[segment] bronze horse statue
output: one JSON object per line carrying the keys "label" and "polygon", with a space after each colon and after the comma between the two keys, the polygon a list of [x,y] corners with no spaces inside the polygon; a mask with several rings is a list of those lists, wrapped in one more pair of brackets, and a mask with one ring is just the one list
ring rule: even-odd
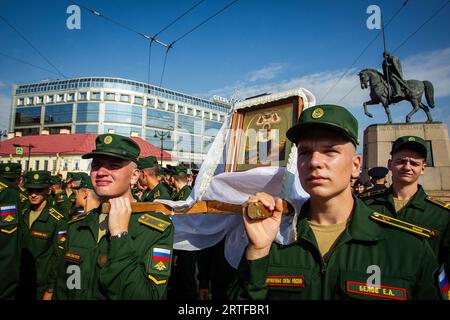
{"label": "bronze horse statue", "polygon": [[[394,100],[390,99],[390,93],[391,91],[382,73],[374,69],[365,69],[358,73],[360,80],[361,88],[364,90],[370,86],[370,100],[363,103],[365,114],[369,117],[373,117],[371,113],[367,111],[367,105],[382,104],[388,117],[388,123],[392,123],[391,113],[389,107],[390,104],[399,102],[405,100],[409,101],[412,105],[413,109],[406,117],[406,122],[410,124],[412,115],[416,113],[421,108],[427,114],[427,124],[433,121],[428,107],[434,108],[434,89],[432,83],[428,81],[410,80],[405,81],[402,85],[402,90],[403,94],[398,98]],[[424,91],[428,106],[421,102]]]}

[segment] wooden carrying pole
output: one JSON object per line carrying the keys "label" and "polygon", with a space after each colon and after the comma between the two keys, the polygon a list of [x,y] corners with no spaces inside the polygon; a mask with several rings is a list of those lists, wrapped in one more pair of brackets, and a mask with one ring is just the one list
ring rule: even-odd
{"label": "wooden carrying pole", "polygon": [[[135,202],[131,203],[132,213],[160,212],[166,215],[195,214],[215,214],[219,213],[234,214],[242,214],[244,207],[240,205],[230,204],[209,200],[211,201],[200,201],[193,204],[193,206],[184,210],[177,210],[163,203],[151,202]],[[252,219],[260,219],[272,216],[272,212],[267,209],[261,202],[256,203],[250,203],[247,208],[248,216]],[[283,214],[288,214],[294,211],[292,208],[287,202],[283,200]],[[102,203],[102,212],[108,213],[110,209],[110,203]]]}

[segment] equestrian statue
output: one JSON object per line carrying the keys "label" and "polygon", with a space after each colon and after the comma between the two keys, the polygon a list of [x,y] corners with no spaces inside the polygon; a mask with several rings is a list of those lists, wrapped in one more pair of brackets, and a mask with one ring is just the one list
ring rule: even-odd
{"label": "equestrian statue", "polygon": [[[388,123],[392,123],[392,119],[389,105],[397,103],[404,100],[409,101],[412,105],[413,109],[406,117],[406,122],[411,123],[411,117],[421,108],[426,114],[428,123],[432,122],[432,119],[429,108],[434,108],[434,89],[431,81],[407,80],[403,80],[403,73],[399,58],[389,54],[386,50],[383,54],[384,60],[382,66],[383,74],[375,69],[365,69],[358,73],[362,90],[370,88],[370,100],[363,103],[365,114],[369,117],[373,117],[371,113],[367,110],[367,105],[373,105],[381,103],[385,110],[388,119]],[[422,103],[422,96],[424,91],[428,106]]]}

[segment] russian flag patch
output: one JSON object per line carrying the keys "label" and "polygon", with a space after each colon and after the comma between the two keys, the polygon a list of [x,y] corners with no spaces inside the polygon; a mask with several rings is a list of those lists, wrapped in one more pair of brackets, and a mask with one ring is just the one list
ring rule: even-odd
{"label": "russian flag patch", "polygon": [[171,256],[171,250],[162,248],[156,248],[156,247],[152,249],[151,262],[152,269],[160,271],[165,271],[169,268],[170,264]]}
{"label": "russian flag patch", "polygon": [[442,265],[439,272],[439,278],[438,276],[439,281],[439,285],[441,289],[442,295],[445,300],[450,300],[450,284],[447,277],[445,272],[444,265]]}

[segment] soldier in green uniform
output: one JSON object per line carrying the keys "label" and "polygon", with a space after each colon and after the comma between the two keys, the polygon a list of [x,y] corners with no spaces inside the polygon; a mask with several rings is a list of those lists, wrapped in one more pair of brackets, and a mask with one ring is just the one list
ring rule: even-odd
{"label": "soldier in green uniform", "polygon": [[[384,192],[373,193],[362,198],[366,204],[376,211],[413,224],[432,230],[433,234],[429,238],[429,242],[437,258],[438,264],[445,264],[445,271],[441,271],[440,278],[444,278],[444,274],[450,275],[450,204],[438,200],[431,197],[426,194],[423,188],[419,183],[419,177],[426,173],[426,160],[428,149],[426,143],[421,137],[413,136],[404,136],[397,139],[392,146],[391,157],[388,162],[389,169],[392,173],[392,186]],[[445,296],[450,300],[450,292],[446,289]]]}
{"label": "soldier in green uniform", "polygon": [[[196,300],[198,297],[198,293],[196,276],[197,266],[197,258],[198,252],[196,251],[174,250],[174,263],[172,269],[172,275],[169,281],[169,289],[168,300]],[[172,200],[175,201],[185,200],[189,197],[191,190],[187,184],[187,168],[180,166],[173,166],[171,171],[172,171],[171,177],[172,183],[176,188],[172,195]]]}
{"label": "soldier in green uniform", "polygon": [[76,208],[75,204],[76,198],[75,200],[75,195],[72,189],[72,185],[75,177],[76,179],[77,177],[77,173],[72,172],[68,172],[66,178],[65,192],[70,204],[70,210],[69,217],[71,217],[72,213],[76,213]]}
{"label": "soldier in green uniform", "polygon": [[99,207],[100,203],[100,199],[95,192],[89,175],[85,173],[79,173],[78,175],[79,179],[78,183],[72,187],[76,197],[76,207],[78,211],[82,210],[82,213],[89,212]]}
{"label": "soldier in green uniform", "polygon": [[188,184],[188,179],[187,168],[180,166],[172,166],[171,183],[175,188],[170,198],[174,201],[185,200],[189,197],[191,190]]}
{"label": "soldier in green uniform", "polygon": [[55,208],[67,218],[71,215],[72,204],[69,200],[66,193],[61,187],[62,181],[60,177],[56,175],[52,175],[50,179],[51,186],[50,187],[51,193],[49,199],[54,204]]}
{"label": "soldier in green uniform", "polygon": [[146,192],[142,195],[141,200],[143,202],[152,202],[156,199],[160,199],[169,200],[171,199],[168,191],[164,185],[160,183],[159,174],[159,169],[157,159],[153,155],[148,157],[139,159],[138,166],[141,171],[139,182],[142,186],[146,186],[147,188]]}
{"label": "soldier in green uniform", "polygon": [[103,134],[96,137],[96,149],[82,157],[92,159],[90,178],[95,191],[102,203],[110,203],[109,213],[102,210],[102,206],[74,217],[68,222],[65,239],[63,257],[56,266],[57,276],[54,299],[164,299],[166,295],[167,280],[170,274],[173,242],[173,226],[170,219],[161,213],[132,213],[130,204],[133,200],[130,187],[138,180],[140,172],[137,166],[137,161],[140,151],[138,144],[128,137],[112,134]]}
{"label": "soldier in green uniform", "polygon": [[434,277],[438,267],[430,247],[425,240],[399,228],[400,223],[386,223],[383,216],[370,209],[360,200],[352,195],[350,178],[359,176],[361,158],[356,152],[358,125],[352,114],[343,107],[331,105],[319,105],[303,110],[297,123],[287,131],[287,138],[298,146],[297,166],[302,187],[310,194],[310,199],[303,204],[297,220],[295,241],[287,245],[273,243],[280,228],[282,209],[282,201],[262,192],[250,197],[249,202],[262,202],[274,215],[268,218],[251,220],[244,214],[244,225],[249,241],[246,251],[239,267],[237,281],[230,291],[230,296],[235,299],[389,299],[397,300],[414,299],[436,299],[441,297]]}
{"label": "soldier in green uniform", "polygon": [[19,178],[21,169],[19,164],[3,163],[0,166],[0,300],[11,299],[16,298],[19,284],[20,276],[21,238],[19,233],[21,220],[20,221],[21,202],[18,189],[10,182]]}
{"label": "soldier in green uniform", "polygon": [[29,287],[29,295],[34,294],[37,299],[43,299],[49,288],[49,293],[52,286],[49,279],[49,273],[54,247],[57,240],[57,230],[61,224],[65,221],[64,215],[58,211],[48,199],[50,194],[50,181],[51,175],[49,171],[29,171],[25,176],[25,186],[29,194],[30,208],[23,216],[24,223],[22,228],[23,236],[23,252],[24,258],[23,262],[28,274],[27,283]]}
{"label": "soldier in green uniform", "polygon": [[19,193],[19,197],[21,205],[21,210],[26,210],[30,205],[28,199],[28,194],[26,190],[21,184],[21,182],[23,186],[23,176],[21,176],[21,165],[18,163],[2,163],[0,166],[0,174],[3,178],[7,180],[9,185],[17,189]]}

